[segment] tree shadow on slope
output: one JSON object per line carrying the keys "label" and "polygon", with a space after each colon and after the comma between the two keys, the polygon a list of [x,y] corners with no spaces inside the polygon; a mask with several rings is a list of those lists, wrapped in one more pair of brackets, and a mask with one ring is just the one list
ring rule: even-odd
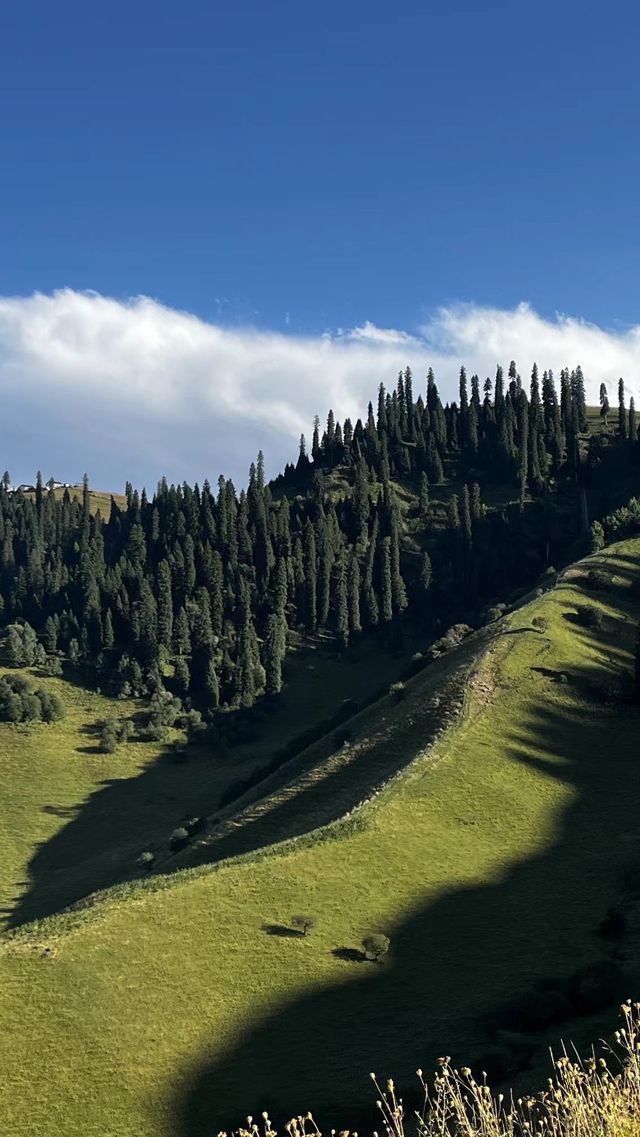
{"label": "tree shadow on slope", "polygon": [[[141,875],[138,857],[144,850],[155,853],[154,871],[166,873],[185,867],[184,856],[170,854],[169,839],[172,831],[191,817],[211,814],[220,808],[221,797],[231,784],[263,767],[278,747],[284,747],[298,737],[304,707],[311,705],[319,721],[336,710],[332,700],[337,688],[344,697],[344,682],[338,683],[336,671],[327,664],[321,673],[327,682],[327,691],[310,693],[308,683],[317,684],[315,653],[307,653],[304,674],[297,673],[270,712],[258,703],[250,715],[230,714],[229,732],[234,740],[218,751],[212,742],[179,750],[167,744],[131,776],[105,779],[85,800],[72,807],[51,802],[42,805],[43,811],[69,822],[47,840],[36,846],[28,866],[29,879],[24,894],[15,898],[13,909],[5,914],[8,928],[53,914],[99,890]],[[386,661],[377,670],[371,660],[375,644],[363,643],[354,657],[355,669],[345,673],[359,695],[371,696],[387,673],[396,679],[400,664]],[[77,761],[83,753],[95,754],[99,746],[79,746],[67,761]],[[100,724],[86,724],[81,731],[89,742],[99,733]],[[125,743],[120,748],[123,772],[131,769]],[[226,845],[201,859],[209,860],[228,854]],[[253,847],[253,834],[240,842],[241,851]],[[291,824],[288,811],[280,818],[283,826]],[[81,687],[81,672],[75,672],[75,679]],[[336,816],[335,809],[325,818],[330,821]],[[313,827],[304,819],[302,830]],[[309,697],[306,701],[300,696],[305,689]]]}
{"label": "tree shadow on slope", "polygon": [[[168,856],[170,832],[186,817],[195,812],[201,800],[210,757],[203,751],[192,749],[186,767],[177,761],[176,750],[166,746],[132,776],[106,779],[82,802],[75,806],[43,803],[41,812],[66,820],[66,824],[49,839],[37,845],[30,860],[28,886],[8,916],[7,925],[11,927],[52,914],[95,891],[141,874],[137,859],[144,849],[154,849],[160,855]],[[120,747],[124,771],[128,768],[127,746]],[[71,755],[69,761],[80,761],[79,757]]]}
{"label": "tree shadow on slope", "polygon": [[[462,707],[470,670],[479,654],[497,634],[495,626],[481,628],[415,676],[398,693],[390,692],[376,704],[373,720],[370,707],[345,724],[347,740],[343,743],[343,727],[321,739],[316,750],[310,749],[299,756],[301,768],[285,770],[284,784],[274,787],[267,784],[259,788],[257,800],[248,806],[245,813],[232,817],[198,845],[186,851],[182,864],[191,867],[259,851],[283,841],[308,835],[338,819],[348,817],[354,809],[374,795],[396,775],[406,768],[435,741],[441,729],[456,718]],[[363,814],[354,824],[367,824]],[[399,693],[401,724],[397,723]]]}
{"label": "tree shadow on slope", "polygon": [[[566,804],[542,853],[519,861],[493,863],[490,883],[454,888],[396,926],[382,929],[391,936],[392,949],[384,965],[353,966],[347,957],[333,987],[297,997],[277,1013],[246,1029],[231,1052],[185,1074],[175,1101],[174,1137],[201,1137],[240,1124],[245,1116],[267,1109],[276,1123],[311,1109],[324,1132],[329,1126],[371,1129],[377,1121],[368,1071],[393,1075],[410,1113],[417,1065],[431,1071],[441,1054],[472,1064],[506,1038],[485,1025],[509,995],[524,995],[550,974],[568,977],[582,964],[603,959],[613,948],[593,935],[609,906],[620,897],[639,829],[640,786],[636,765],[640,731],[640,717],[633,706],[607,712],[593,702],[571,703],[572,694],[547,701],[544,676],[524,680],[539,685],[538,709],[525,721],[517,723],[503,743],[505,757],[568,787]],[[577,1019],[519,1039],[521,1054],[534,1049],[533,1089],[541,1088],[548,1047],[562,1036],[583,1043],[615,1023],[616,1007],[593,1019]],[[596,649],[604,645],[597,631],[575,629],[593,651],[594,663],[576,673],[585,686],[602,667],[595,664]],[[504,798],[504,826],[518,826],[522,801],[514,807]],[[638,979],[629,960],[628,994],[638,993]]]}

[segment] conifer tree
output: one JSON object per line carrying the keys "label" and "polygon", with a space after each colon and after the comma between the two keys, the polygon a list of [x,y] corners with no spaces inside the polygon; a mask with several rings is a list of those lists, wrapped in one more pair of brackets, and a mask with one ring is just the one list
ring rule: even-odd
{"label": "conifer tree", "polygon": [[336,568],[335,603],[336,607],[336,627],[338,642],[344,651],[349,646],[349,612],[345,566],[343,558],[339,559]]}
{"label": "conifer tree", "polygon": [[627,418],[625,404],[625,393],[624,382],[621,377],[618,384],[618,430],[619,436],[623,439],[627,439]]}
{"label": "conifer tree", "polygon": [[349,628],[352,633],[359,633],[362,629],[360,611],[360,569],[357,555],[353,549],[349,561],[347,575],[347,595]]}
{"label": "conifer tree", "polygon": [[[209,658],[206,667],[203,686],[209,708],[215,709],[219,706],[220,700],[220,688],[219,681],[213,658]],[[252,705],[243,703],[242,705]]]}
{"label": "conifer tree", "polygon": [[419,579],[421,598],[424,599],[430,591],[433,573],[431,560],[426,549],[422,556],[420,575]]}
{"label": "conifer tree", "polygon": [[393,617],[392,573],[391,558],[391,538],[385,537],[382,542],[381,588],[381,611],[382,619],[385,624],[389,624]]}
{"label": "conifer tree", "polygon": [[430,507],[429,482],[427,474],[423,471],[420,477],[419,492],[419,511],[421,519],[425,520],[429,517]]}
{"label": "conifer tree", "polygon": [[430,433],[427,444],[427,473],[430,484],[438,485],[442,483],[444,477],[442,461],[438,449],[434,433]]}
{"label": "conifer tree", "polygon": [[378,555],[379,518],[375,515],[373,523],[366,560],[362,592],[366,627],[371,628],[377,626],[379,619],[379,608],[374,581],[374,571]]}
{"label": "conifer tree", "polygon": [[157,630],[158,643],[167,648],[171,646],[173,627],[173,606],[170,569],[167,562],[164,558],[158,565],[156,586],[157,604]]}
{"label": "conifer tree", "polygon": [[177,655],[189,655],[191,650],[191,645],[189,623],[185,610],[182,606],[178,612],[173,627],[173,648]]}
{"label": "conifer tree", "polygon": [[518,399],[518,469],[519,487],[520,509],[524,507],[528,474],[529,470],[528,465],[530,443],[529,434],[529,424],[528,405],[524,392],[520,392]]}
{"label": "conifer tree", "polygon": [[264,648],[265,687],[267,694],[274,695],[279,693],[282,688],[282,666],[284,654],[281,620],[277,613],[271,613],[267,621]]}
{"label": "conifer tree", "polygon": [[304,534],[304,561],[305,603],[304,620],[308,631],[314,631],[317,625],[317,580],[316,545],[314,529],[312,523],[307,519]]}
{"label": "conifer tree", "polygon": [[186,659],[182,656],[178,656],[174,668],[174,680],[176,691],[181,697],[185,697],[188,693],[190,688],[191,680],[189,668]]}
{"label": "conifer tree", "polygon": [[600,416],[606,428],[608,425],[608,416],[610,411],[610,407],[606,385],[603,381],[600,385],[599,395],[600,407]]}

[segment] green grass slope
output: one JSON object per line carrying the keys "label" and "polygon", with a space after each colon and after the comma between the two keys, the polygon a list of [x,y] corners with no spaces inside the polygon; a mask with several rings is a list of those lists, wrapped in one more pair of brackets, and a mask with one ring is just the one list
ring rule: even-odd
{"label": "green grass slope", "polygon": [[178,762],[172,743],[184,741],[184,732],[172,731],[168,744],[130,741],[113,755],[100,752],[99,727],[104,718],[136,716],[143,708],[140,703],[110,699],[69,680],[48,678],[34,669],[23,673],[33,685],[46,687],[60,695],[66,707],[66,719],[53,725],[0,725],[0,925],[12,925],[47,915],[96,891],[137,874],[137,858],[144,849],[152,849],[164,871],[171,871],[177,859],[169,854],[168,839],[173,829],[191,816],[217,812],[222,795],[233,785],[265,767],[272,754],[314,724],[330,716],[345,695],[345,683],[352,697],[361,701],[396,678],[403,661],[378,653],[372,640],[358,645],[345,662],[319,642],[294,654],[288,668],[286,688],[274,712],[253,726],[248,739],[224,750],[207,745],[190,745]]}
{"label": "green grass slope", "polygon": [[[618,953],[630,994],[637,990],[638,918],[625,882],[640,863],[639,783],[640,717],[632,705],[609,706],[602,686],[620,694],[628,681],[639,608],[640,540],[623,542],[571,570],[556,589],[516,612],[467,676],[466,714],[425,750],[424,706],[435,694],[429,667],[410,682],[405,700],[387,709],[383,734],[378,707],[361,727],[360,748],[392,746],[412,767],[343,826],[216,866],[116,890],[89,911],[53,918],[4,942],[0,956],[0,1105],[6,1137],[112,1137],[203,1137],[266,1106],[280,1116],[312,1108],[324,1123],[356,1119],[372,1100],[367,1072],[392,1073],[401,1086],[410,1085],[417,1064],[428,1069],[440,1053],[468,1059],[488,1047],[485,1018],[511,994],[525,993],[542,976],[569,974],[582,964]],[[616,1012],[583,1018],[532,1036],[532,1088],[537,1088],[547,1046],[562,1033],[581,1043],[609,1028]],[[614,948],[593,934],[612,902],[627,906],[630,933]],[[392,949],[383,966],[354,962],[352,954],[368,931],[383,931],[391,937]],[[585,630],[574,619],[578,604],[591,603],[604,612],[601,630]],[[317,918],[316,930],[304,939],[287,934],[290,917],[301,910]],[[586,594],[582,573],[596,565],[611,577],[606,591]],[[342,766],[323,779],[329,794]],[[546,622],[543,631],[532,626],[534,616]]]}

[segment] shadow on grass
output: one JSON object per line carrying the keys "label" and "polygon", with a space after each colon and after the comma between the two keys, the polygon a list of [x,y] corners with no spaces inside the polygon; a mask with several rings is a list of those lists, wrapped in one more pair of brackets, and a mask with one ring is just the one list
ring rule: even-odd
{"label": "shadow on grass", "polygon": [[332,949],[331,954],[338,959],[345,962],[360,963],[366,962],[366,957],[363,951],[350,947],[339,947]]}
{"label": "shadow on grass", "polygon": [[303,932],[289,927],[285,925],[275,924],[263,924],[262,929],[267,935],[276,937],[297,939],[304,938]]}
{"label": "shadow on grass", "polygon": [[[639,860],[638,838],[640,715],[632,706],[609,712],[568,690],[552,702],[541,699],[526,721],[513,722],[503,740],[505,758],[564,786],[544,850],[518,862],[492,864],[490,883],[458,887],[427,904],[387,931],[392,941],[393,957],[385,968],[357,969],[357,978],[350,982],[348,972],[333,986],[295,997],[278,1011],[244,1029],[233,1049],[186,1073],[175,1103],[175,1137],[207,1137],[210,1133],[238,1127],[245,1115],[267,1110],[276,1126],[311,1109],[323,1132],[332,1126],[372,1130],[378,1122],[367,1072],[376,1071],[383,1082],[392,1073],[407,1116],[420,1104],[415,1067],[433,1070],[440,1054],[510,1079],[535,1064],[533,1091],[543,1086],[549,1046],[571,1037],[580,1045],[603,1034],[616,1022],[617,1008],[608,992],[593,998],[594,1017],[547,1020],[541,1030],[487,1027],[508,997],[524,997],[557,975],[567,981],[581,966],[614,959],[615,946],[593,935],[613,902],[637,903],[625,893],[625,871]],[[606,631],[575,627],[595,662],[577,672],[583,686],[609,675],[607,664],[598,663]],[[630,995],[640,987],[634,950],[624,982]],[[357,960],[355,948],[336,948],[333,956],[348,964]],[[623,632],[629,663],[634,631],[631,621]],[[519,824],[505,798],[505,824]]]}
{"label": "shadow on grass", "polygon": [[[77,807],[46,805],[43,811],[67,820],[68,824],[36,848],[29,863],[29,884],[6,920],[9,929],[52,914],[101,889],[143,875],[137,859],[144,850],[155,853],[154,871],[169,873],[185,867],[185,860],[169,853],[170,833],[194,816],[213,815],[220,807],[223,793],[239,779],[254,774],[259,753],[260,767],[301,734],[301,683],[294,680],[274,702],[260,702],[250,711],[221,716],[228,737],[217,743],[194,744],[185,750],[150,745],[151,757],[142,768],[137,764],[133,775],[106,779]],[[82,762],[81,754],[101,755],[98,739],[100,723],[87,723],[80,731],[87,741],[67,756],[70,762]],[[359,670],[359,681],[369,695],[380,686],[379,672],[372,666]],[[239,846],[251,849],[270,842],[270,834],[259,836],[252,830],[238,839]],[[203,852],[200,860],[216,860],[233,852],[233,841]],[[81,668],[69,668],[64,678],[81,689],[89,677]],[[335,710],[329,696],[314,702],[320,722]],[[373,658],[375,642],[362,639],[360,664]],[[126,743],[119,746],[123,773],[131,769]],[[303,814],[298,824],[303,832],[313,827],[313,819]],[[139,726],[145,716],[144,709],[129,717]],[[292,823],[287,810],[279,820],[284,828]],[[334,803],[330,801],[328,821],[336,816]],[[119,717],[119,703],[113,700],[113,717]],[[338,686],[333,670],[329,692]],[[278,741],[271,750],[268,740],[275,736]],[[267,745],[259,745],[268,728]],[[353,801],[357,800],[358,787],[354,784]]]}

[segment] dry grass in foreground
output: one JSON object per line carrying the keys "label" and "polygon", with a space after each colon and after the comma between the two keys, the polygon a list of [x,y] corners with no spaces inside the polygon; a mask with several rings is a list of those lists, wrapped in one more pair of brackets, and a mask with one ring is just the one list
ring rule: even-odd
{"label": "dry grass in foreground", "polygon": [[[515,1099],[512,1093],[493,1093],[485,1080],[478,1082],[469,1068],[453,1069],[448,1058],[442,1058],[432,1088],[426,1083],[421,1070],[416,1071],[424,1092],[423,1109],[410,1117],[405,1116],[402,1100],[397,1097],[393,1081],[389,1079],[385,1092],[381,1088],[374,1073],[371,1077],[379,1096],[377,1103],[386,1137],[407,1137],[408,1132],[420,1137],[589,1137],[633,1137],[640,1132],[640,1003],[628,1001],[621,1008],[624,1023],[615,1035],[615,1045],[604,1047],[608,1057],[573,1058],[566,1053],[554,1059],[554,1075],[549,1079],[547,1089],[535,1096]],[[292,1119],[285,1127],[289,1137],[322,1137],[312,1114]],[[266,1112],[259,1123],[250,1117],[236,1137],[278,1137]],[[359,1137],[346,1129],[340,1131],[340,1137]]]}

